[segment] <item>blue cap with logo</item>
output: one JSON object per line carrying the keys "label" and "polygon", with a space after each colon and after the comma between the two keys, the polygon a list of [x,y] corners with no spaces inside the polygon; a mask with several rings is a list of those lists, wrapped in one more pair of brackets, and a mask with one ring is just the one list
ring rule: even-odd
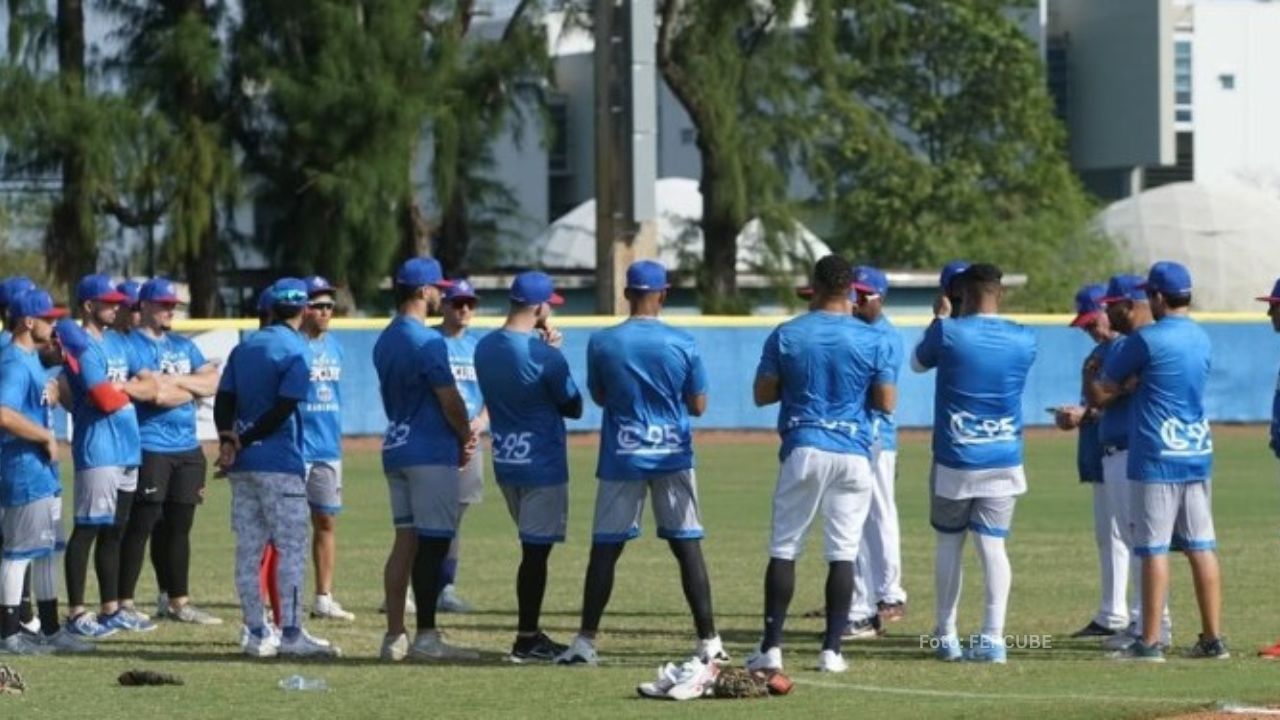
{"label": "blue cap with logo", "polygon": [[864,295],[886,297],[889,289],[887,278],[883,272],[877,268],[863,265],[855,267],[853,271],[853,288]]}
{"label": "blue cap with logo", "polygon": [[301,308],[306,307],[308,301],[307,286],[303,280],[291,277],[285,277],[277,280],[271,287],[271,301],[272,307],[288,307]]}
{"label": "blue cap with logo", "polygon": [[953,260],[945,265],[940,273],[939,284],[941,289],[945,292],[950,292],[952,283],[959,275],[968,269],[971,263],[964,260]]}
{"label": "blue cap with logo", "polygon": [[261,291],[257,298],[257,312],[260,314],[270,311],[273,303],[273,286],[268,286]]}
{"label": "blue cap with logo", "polygon": [[626,273],[626,289],[644,292],[659,292],[669,288],[666,268],[659,262],[652,260],[638,260],[629,266]]}
{"label": "blue cap with logo", "polygon": [[1256,298],[1259,301],[1274,303],[1280,303],[1280,279],[1277,280],[1269,296],[1260,296]]}
{"label": "blue cap with logo", "polygon": [[4,279],[0,284],[0,306],[8,306],[20,295],[37,288],[36,284],[31,280],[24,276],[15,276]]}
{"label": "blue cap with logo", "polygon": [[444,290],[444,300],[449,301],[460,299],[478,300],[478,297],[473,286],[467,279],[452,280],[452,285]]}
{"label": "blue cap with logo", "polygon": [[312,275],[303,279],[307,289],[308,298],[327,294],[332,295],[334,292],[334,287],[325,277],[317,275]]}
{"label": "blue cap with logo", "polygon": [[76,297],[78,302],[95,301],[110,303],[121,303],[129,300],[125,294],[116,289],[109,276],[105,274],[91,274],[83,277],[77,285]]}
{"label": "blue cap with logo", "polygon": [[167,278],[157,277],[149,280],[141,286],[138,297],[140,301],[168,305],[175,305],[180,303],[174,283]]}
{"label": "blue cap with logo", "polygon": [[396,272],[395,283],[399,285],[411,287],[421,287],[430,285],[442,288],[448,288],[453,283],[444,279],[442,267],[438,261],[433,258],[425,257],[414,257],[405,261]]}
{"label": "blue cap with logo", "polygon": [[49,293],[38,288],[34,288],[14,298],[8,307],[8,316],[11,321],[29,317],[50,320],[61,318],[67,315],[67,308],[56,307]]}
{"label": "blue cap with logo", "polygon": [[1144,289],[1144,280],[1140,276],[1129,274],[1114,275],[1109,281],[1105,293],[1100,302],[1104,305],[1127,301],[1140,302],[1147,302],[1147,297]]}
{"label": "blue cap with logo", "polygon": [[1101,316],[1104,310],[1102,301],[1107,290],[1100,284],[1089,284],[1084,286],[1076,293],[1074,301],[1076,316],[1069,325],[1073,327],[1087,327]]}
{"label": "blue cap with logo", "polygon": [[554,305],[562,305],[565,299],[555,292],[553,279],[545,273],[537,271],[527,271],[516,276],[512,283],[509,296],[512,301],[526,306],[547,303]]}
{"label": "blue cap with logo", "polygon": [[1185,297],[1190,295],[1192,291],[1192,282],[1190,274],[1187,268],[1179,263],[1171,261],[1160,261],[1152,265],[1142,289],[1172,297]]}
{"label": "blue cap with logo", "polygon": [[140,300],[140,292],[142,284],[133,280],[127,280],[118,284],[116,288],[119,292],[126,296],[125,304],[131,308],[136,308]]}

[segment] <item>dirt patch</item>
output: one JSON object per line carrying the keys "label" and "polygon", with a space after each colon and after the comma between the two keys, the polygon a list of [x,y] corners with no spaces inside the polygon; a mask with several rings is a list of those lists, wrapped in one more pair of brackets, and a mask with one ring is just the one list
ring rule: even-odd
{"label": "dirt patch", "polygon": [[1249,707],[1240,706],[1229,709],[1223,709],[1205,710],[1192,713],[1173,716],[1166,720],[1274,720],[1280,716],[1280,707]]}

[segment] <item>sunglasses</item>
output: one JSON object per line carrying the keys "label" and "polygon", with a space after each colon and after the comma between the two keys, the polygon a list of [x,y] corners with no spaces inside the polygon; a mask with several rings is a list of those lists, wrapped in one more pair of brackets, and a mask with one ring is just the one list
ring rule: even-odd
{"label": "sunglasses", "polygon": [[335,310],[335,303],[329,302],[320,302],[318,303],[313,303],[309,304],[309,308],[316,311],[322,312],[326,311],[331,312]]}
{"label": "sunglasses", "polygon": [[478,304],[476,300],[464,299],[450,301],[450,306],[456,310],[467,309],[474,310]]}

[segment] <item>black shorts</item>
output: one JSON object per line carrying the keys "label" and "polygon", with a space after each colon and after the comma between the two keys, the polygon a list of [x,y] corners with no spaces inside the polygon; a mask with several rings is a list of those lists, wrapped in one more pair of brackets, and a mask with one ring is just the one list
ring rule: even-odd
{"label": "black shorts", "polygon": [[202,450],[198,448],[188,451],[167,453],[143,451],[141,468],[138,475],[138,484],[135,503],[163,503],[167,501],[180,504],[198,505],[203,501],[201,495],[205,482],[207,462]]}

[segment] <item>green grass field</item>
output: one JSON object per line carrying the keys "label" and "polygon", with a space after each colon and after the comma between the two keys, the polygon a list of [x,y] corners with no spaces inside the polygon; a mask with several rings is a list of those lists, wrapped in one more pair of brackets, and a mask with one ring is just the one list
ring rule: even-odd
{"label": "green grass field", "polygon": [[[882,639],[846,644],[851,672],[827,677],[808,670],[817,657],[819,621],[799,618],[799,613],[820,605],[824,574],[818,536],[810,536],[810,553],[801,561],[785,660],[798,688],[790,697],[760,701],[708,701],[679,705],[637,699],[634,689],[662,661],[686,656],[694,641],[674,562],[649,528],[625,553],[599,645],[605,664],[598,668],[517,667],[502,662],[515,622],[514,578],[519,552],[511,522],[492,483],[486,501],[466,516],[459,588],[479,612],[441,618],[453,641],[483,649],[487,660],[467,666],[383,665],[375,659],[381,635],[381,568],[391,536],[377,453],[353,453],[347,457],[346,510],[341,520],[337,596],[359,616],[354,624],[311,624],[311,630],[343,647],[345,658],[328,664],[251,661],[238,655],[239,624],[232,583],[232,538],[228,528],[229,491],[220,481],[211,481],[208,501],[197,518],[192,589],[200,602],[229,621],[216,629],[162,624],[155,633],[107,639],[93,657],[2,658],[25,674],[30,690],[22,697],[0,696],[0,718],[144,718],[164,715],[195,718],[376,717],[585,717],[683,715],[719,716],[766,708],[780,716],[810,717],[849,713],[876,718],[1016,718],[1051,712],[1054,719],[1160,717],[1230,699],[1257,704],[1280,700],[1280,667],[1254,659],[1254,650],[1280,636],[1277,467],[1260,428],[1219,431],[1215,506],[1225,584],[1225,629],[1235,657],[1221,663],[1175,659],[1162,666],[1134,666],[1106,660],[1095,642],[1072,641],[1066,636],[1088,620],[1097,602],[1096,553],[1092,538],[1089,490],[1074,482],[1073,437],[1037,434],[1028,445],[1030,493],[1020,502],[1010,543],[1014,580],[1007,633],[1053,635],[1053,649],[1014,651],[1006,667],[947,665],[935,662],[919,643],[932,624],[932,534],[926,520],[926,439],[916,434],[903,440],[898,483],[909,616]],[[776,470],[775,443],[717,441],[699,447],[699,474],[708,538],[705,543],[721,633],[737,662],[759,636],[770,495]],[[594,447],[576,447],[570,455],[573,474],[569,542],[554,552],[544,616],[547,632],[566,643],[576,627],[594,492]],[[1198,628],[1187,565],[1174,557],[1175,644],[1192,643]],[[960,633],[977,632],[983,594],[976,559],[968,550]],[[114,678],[130,667],[177,672],[188,682],[181,688],[120,688]],[[326,679],[328,692],[285,693],[276,681],[295,673]],[[147,569],[137,597],[150,609],[155,586]]]}

